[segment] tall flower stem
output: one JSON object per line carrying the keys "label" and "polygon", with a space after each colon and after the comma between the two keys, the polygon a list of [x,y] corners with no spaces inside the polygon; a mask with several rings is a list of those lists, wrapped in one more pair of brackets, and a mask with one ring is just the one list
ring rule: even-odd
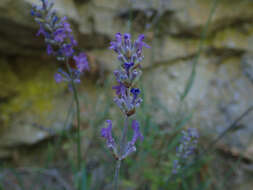
{"label": "tall flower stem", "polygon": [[[119,152],[120,156],[121,157],[123,155],[126,143],[125,143],[127,135],[128,127],[128,116],[125,116],[124,127],[123,129],[121,138],[120,143]],[[119,159],[118,161],[117,159],[115,171],[114,182],[114,190],[118,190],[118,185],[119,173],[121,165],[121,158],[120,158]]]}
{"label": "tall flower stem", "polygon": [[118,183],[119,173],[121,165],[121,160],[117,160],[115,169],[114,182],[114,190],[118,190]]}
{"label": "tall flower stem", "polygon": [[[71,78],[71,86],[73,90],[73,94],[76,106],[76,110],[77,128],[77,136],[76,140],[77,152],[77,167],[80,173],[81,169],[81,163],[82,159],[81,154],[81,132],[80,127],[80,105],[79,101],[78,94],[75,83],[74,82],[72,75]],[[66,66],[69,72],[70,73],[71,73],[71,69],[67,59],[66,64]],[[78,180],[78,189],[80,190],[81,188],[81,180]]]}
{"label": "tall flower stem", "polygon": [[126,140],[128,128],[128,117],[126,114],[124,122],[124,127],[123,129],[121,138],[120,143],[120,151],[119,149],[120,153],[120,155],[121,157],[124,152],[124,147],[125,149],[124,145],[126,145]]}

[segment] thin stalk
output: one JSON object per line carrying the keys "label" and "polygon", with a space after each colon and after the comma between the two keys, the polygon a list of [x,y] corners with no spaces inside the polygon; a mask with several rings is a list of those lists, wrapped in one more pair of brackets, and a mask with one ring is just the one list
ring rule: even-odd
{"label": "thin stalk", "polygon": [[[76,141],[77,151],[77,166],[80,173],[81,170],[81,160],[82,162],[81,153],[81,138],[80,131],[81,133],[80,126],[80,105],[79,101],[78,94],[74,81],[72,75],[71,78],[71,84],[73,91],[74,98],[76,105],[76,111],[77,127],[77,137]],[[71,74],[71,69],[67,59],[66,64],[67,68],[70,74]],[[78,180],[78,189],[80,190],[81,188],[81,180]]]}
{"label": "thin stalk", "polygon": [[114,190],[118,190],[118,183],[119,173],[121,165],[121,160],[117,160],[116,165],[115,171],[114,182]]}
{"label": "thin stalk", "polygon": [[132,26],[133,14],[132,4],[131,1],[128,1],[129,5],[129,12],[128,27],[128,32],[131,33]]}
{"label": "thin stalk", "polygon": [[119,160],[117,160],[115,171],[114,182],[114,190],[118,190],[118,185],[119,173],[121,165],[121,158],[124,152],[125,147],[126,143],[126,140],[128,128],[128,116],[125,116],[124,127],[122,133],[121,139],[120,141],[119,154],[119,158],[120,156]]}
{"label": "thin stalk", "polygon": [[120,145],[120,156],[122,156],[124,152],[124,150],[126,143],[126,139],[128,128],[128,116],[125,116],[124,125],[124,126],[121,138]]}
{"label": "thin stalk", "polygon": [[202,31],[200,40],[197,53],[193,61],[193,63],[192,70],[186,85],[184,91],[181,96],[180,99],[180,101],[183,101],[189,93],[193,85],[196,75],[196,67],[201,53],[203,48],[205,38],[206,38],[208,28],[214,14],[218,4],[218,0],[213,0],[213,2],[208,18],[206,23]]}

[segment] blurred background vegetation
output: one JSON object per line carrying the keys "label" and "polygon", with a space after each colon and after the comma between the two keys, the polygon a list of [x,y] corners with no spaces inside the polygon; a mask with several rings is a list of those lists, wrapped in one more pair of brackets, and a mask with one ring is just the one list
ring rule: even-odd
{"label": "blurred background vegetation", "polygon": [[[82,155],[84,167],[81,173],[76,173],[74,165],[76,154],[74,142],[76,130],[75,113],[72,96],[66,85],[54,83],[53,75],[59,65],[56,61],[46,55],[43,39],[35,36],[38,27],[30,15],[31,3],[38,3],[38,0],[0,0],[0,189],[7,190],[42,190],[75,189],[77,176],[82,176],[83,190],[104,190],[111,189],[115,162],[100,136],[100,131],[106,119],[114,120],[114,134],[120,134],[123,118],[112,101],[113,95],[111,88],[114,84],[112,73],[118,66],[115,55],[108,49],[109,43],[117,32],[130,32],[135,36],[143,32],[151,49],[145,50],[145,57],[143,65],[143,74],[140,84],[144,101],[136,116],[141,123],[141,129],[145,137],[143,143],[139,143],[137,152],[123,163],[121,172],[120,189],[139,190],[167,190],[171,189],[194,190],[225,190],[252,190],[253,184],[253,96],[253,0],[247,0],[55,0],[58,15],[66,15],[74,28],[75,36],[82,50],[86,51],[91,67],[91,72],[85,74],[78,88],[81,104],[82,132]],[[189,127],[197,128],[200,133],[199,148],[194,162],[176,176],[171,175],[172,165],[175,155],[175,150],[181,135],[180,131]]]}

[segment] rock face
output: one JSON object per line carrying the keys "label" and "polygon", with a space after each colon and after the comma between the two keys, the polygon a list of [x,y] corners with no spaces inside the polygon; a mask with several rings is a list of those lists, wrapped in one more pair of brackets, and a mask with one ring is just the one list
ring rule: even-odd
{"label": "rock face", "polygon": [[[148,43],[153,47],[146,51],[143,80],[143,87],[148,97],[156,96],[172,113],[178,105],[180,96],[190,75],[194,58],[197,54],[202,32],[213,6],[213,0],[154,0],[150,1],[142,0],[135,1],[115,0],[55,0],[58,14],[67,15],[72,24],[77,39],[81,48],[88,52],[89,59],[93,69],[82,86],[83,93],[96,102],[99,97],[97,84],[103,82],[105,76],[116,67],[115,62],[116,57],[106,48],[116,32],[125,32],[131,30],[135,37],[139,33],[146,34]],[[67,111],[66,99],[71,102],[70,93],[66,92],[66,85],[56,85],[53,80],[53,73],[57,66],[54,60],[47,58],[43,41],[35,37],[37,26],[30,15],[31,3],[38,2],[34,0],[0,0],[0,113],[1,136],[0,141],[0,157],[5,157],[11,154],[9,147],[26,144],[33,144],[47,137],[50,134],[35,126],[44,126],[48,129],[62,129],[64,119]],[[203,43],[203,48],[197,64],[195,81],[191,90],[185,101],[189,109],[194,111],[193,125],[200,128],[207,136],[219,134],[228,126],[244,111],[253,105],[253,85],[252,81],[253,71],[253,2],[249,0],[221,0],[217,3]],[[253,159],[252,143],[253,127],[253,114],[251,113],[241,121],[239,129],[223,140],[222,144],[244,153],[249,159]],[[159,123],[168,122],[169,118],[157,116]],[[84,120],[89,110],[87,109],[82,112]],[[127,21],[132,17],[132,22]]]}

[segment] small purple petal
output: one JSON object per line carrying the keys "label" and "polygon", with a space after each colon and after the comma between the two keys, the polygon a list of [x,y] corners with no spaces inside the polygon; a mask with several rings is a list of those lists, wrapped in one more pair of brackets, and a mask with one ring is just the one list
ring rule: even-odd
{"label": "small purple petal", "polygon": [[47,46],[47,54],[50,55],[54,53],[52,46],[49,44]]}
{"label": "small purple petal", "polygon": [[46,32],[42,24],[40,24],[40,28],[37,33],[36,36],[40,36],[41,34],[45,36],[46,36]]}
{"label": "small purple petal", "polygon": [[112,136],[112,124],[111,120],[108,120],[106,121],[107,123],[108,124],[106,128],[102,128],[101,132],[101,136],[105,138],[107,142],[107,146],[110,148],[114,148],[115,146],[115,142]]}
{"label": "small purple petal", "polygon": [[126,47],[130,47],[131,41],[131,35],[127,33],[125,33],[124,36],[124,42],[126,46]]}
{"label": "small purple petal", "polygon": [[67,57],[71,57],[72,56],[74,52],[73,48],[71,44],[64,44],[62,50],[61,48],[61,53]]}
{"label": "small purple petal", "polygon": [[57,42],[62,43],[67,36],[65,31],[64,28],[61,28],[57,29],[54,33],[54,40]]}
{"label": "small purple petal", "polygon": [[132,128],[134,132],[133,139],[132,137],[131,144],[134,145],[137,140],[140,139],[142,141],[144,137],[143,136],[140,131],[140,126],[138,121],[137,120],[133,120],[132,124]]}
{"label": "small purple petal", "polygon": [[61,74],[57,73],[56,72],[54,76],[56,83],[58,83],[62,82],[63,78]]}
{"label": "small purple petal", "polygon": [[65,15],[61,20],[61,22],[65,31],[69,33],[73,32],[72,31],[72,30],[69,23],[65,20],[67,20],[67,18]]}
{"label": "small purple petal", "polygon": [[134,63],[132,62],[128,63],[124,63],[124,66],[127,72],[131,69],[130,68],[134,66]]}
{"label": "small purple petal", "polygon": [[133,102],[134,102],[140,93],[140,89],[136,88],[132,88],[130,92],[133,94]]}
{"label": "small purple petal", "polygon": [[79,72],[83,72],[85,70],[89,70],[89,66],[86,54],[85,53],[81,53],[77,56],[73,56],[75,57],[73,59],[75,60],[77,68]]}
{"label": "small purple petal", "polygon": [[116,33],[115,37],[116,41],[116,42],[121,43],[122,39],[122,34],[120,33]]}
{"label": "small purple petal", "polygon": [[126,93],[126,88],[123,83],[120,82],[119,85],[115,86],[114,86],[111,88],[115,90],[117,95],[120,96],[124,96]]}

